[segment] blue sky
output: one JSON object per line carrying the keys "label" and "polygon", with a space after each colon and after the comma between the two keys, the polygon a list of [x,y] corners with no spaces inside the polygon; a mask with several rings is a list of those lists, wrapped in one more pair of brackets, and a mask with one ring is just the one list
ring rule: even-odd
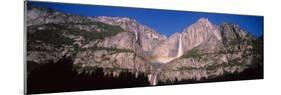
{"label": "blue sky", "polygon": [[207,13],[197,12],[183,11],[161,10],[152,9],[134,8],[120,7],[104,6],[90,5],[70,4],[62,3],[40,2],[32,2],[28,1],[28,6],[38,6],[51,8],[55,10],[67,13],[84,16],[109,16],[128,17],[134,19],[135,19],[142,24],[146,25],[167,36],[169,36],[174,33],[177,32],[181,32],[185,27],[189,26],[194,23],[200,18],[205,17],[203,18],[207,18],[214,24],[219,25],[225,22],[238,24],[244,29],[252,34],[257,37],[263,35],[263,17],[261,16],[255,16],[237,15],[227,14]]}

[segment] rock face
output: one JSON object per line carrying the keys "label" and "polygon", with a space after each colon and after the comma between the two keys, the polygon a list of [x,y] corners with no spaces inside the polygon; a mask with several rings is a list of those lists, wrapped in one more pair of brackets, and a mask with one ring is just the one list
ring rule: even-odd
{"label": "rock face", "polygon": [[169,82],[185,80],[195,80],[199,81],[203,79],[208,79],[223,75],[227,73],[234,73],[238,72],[239,73],[248,68],[248,65],[251,65],[253,60],[253,50],[252,42],[255,38],[245,31],[241,29],[238,25],[230,24],[223,24],[218,27],[212,24],[205,18],[200,18],[198,22],[185,29],[182,33],[183,41],[184,54],[179,58],[177,58],[166,64],[160,74],[158,80],[166,82]]}
{"label": "rock face", "polygon": [[102,16],[94,18],[95,21],[99,21],[108,24],[113,25],[117,25],[121,27],[125,30],[127,30],[134,33],[134,37],[136,42],[140,47],[138,51],[150,53],[154,47],[159,43],[166,39],[166,36],[165,36],[146,26],[139,23],[135,20],[125,17],[111,17]]}
{"label": "rock face", "polygon": [[[103,68],[106,74],[110,74],[117,77],[121,71],[127,71],[135,74],[137,78],[139,73],[143,73],[147,75],[151,85],[157,85],[158,82],[171,82],[185,80],[197,80],[208,79],[221,76],[227,73],[238,73],[242,72],[254,63],[255,58],[262,58],[260,53],[254,53],[255,48],[253,44],[257,39],[244,30],[239,27],[239,25],[225,23],[221,25],[217,26],[213,24],[206,18],[202,18],[190,26],[186,27],[182,32],[176,33],[167,38],[167,37],[148,27],[139,23],[133,19],[125,17],[109,17],[105,16],[93,17],[83,17],[64,13],[45,8],[33,7],[29,7],[27,11],[26,26],[27,24],[27,58],[28,64],[45,64],[51,61],[56,62],[64,56],[71,56],[74,61],[74,69],[78,72],[85,72],[90,74],[95,71],[96,68]],[[33,68],[28,69],[32,70]]]}
{"label": "rock face", "polygon": [[208,50],[203,52],[213,52],[219,49],[223,46],[221,42],[222,41],[220,32],[217,26],[213,25],[209,20],[205,18],[201,18],[194,24],[189,27],[188,27],[182,32],[183,38],[183,47],[185,47],[185,52],[190,50],[196,47],[200,48],[202,50]]}
{"label": "rock face", "polygon": [[[205,18],[202,18],[197,21],[197,22],[183,30],[184,31],[180,33],[176,33],[170,37],[164,42],[157,46],[153,51],[153,55],[156,57],[155,60],[166,63],[176,58],[177,58],[181,57],[184,53],[196,47],[199,48],[202,53],[204,49],[204,52],[213,52],[223,47],[221,35],[218,27],[214,25]],[[160,61],[165,58],[169,59],[169,61]]]}
{"label": "rock face", "polygon": [[90,18],[84,17],[68,14],[67,14],[60,12],[52,10],[53,9],[38,7],[29,7],[27,8],[26,25],[29,26],[34,25],[38,25],[50,23],[73,23],[86,22],[90,22],[93,20]]}
{"label": "rock face", "polygon": [[[146,52],[150,52],[153,47],[160,41],[165,39],[165,36],[162,35],[146,26],[141,25],[134,20],[128,18],[110,17],[84,17],[66,14],[49,9],[45,8],[32,7],[27,9],[27,28],[28,36],[27,45],[28,49],[27,54],[27,61],[29,62],[41,64],[47,63],[51,61],[57,62],[63,55],[72,56],[75,61],[74,63],[78,72],[82,71],[86,69],[90,72],[95,70],[90,70],[86,68],[103,68],[109,71],[107,73],[111,73],[115,72],[115,75],[123,70],[129,71],[135,73],[141,72],[144,73],[149,72],[152,67],[142,55],[146,55]],[[128,26],[124,26],[126,22]]]}

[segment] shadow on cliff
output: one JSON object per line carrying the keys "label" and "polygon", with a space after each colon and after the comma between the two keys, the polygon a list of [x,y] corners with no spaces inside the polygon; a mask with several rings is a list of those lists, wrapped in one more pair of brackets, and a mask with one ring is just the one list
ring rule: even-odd
{"label": "shadow on cliff", "polygon": [[56,63],[50,62],[39,67],[29,72],[28,71],[27,82],[27,94],[43,93],[62,92],[75,91],[92,90],[103,89],[122,88],[135,87],[148,86],[149,84],[148,79],[144,74],[140,74],[136,79],[135,75],[128,72],[121,72],[119,76],[120,77],[114,77],[111,75],[104,75],[104,73],[103,69],[99,68],[94,72],[90,75],[91,74],[84,74],[86,73],[79,74],[71,68],[73,68],[73,61],[69,58],[64,57]]}

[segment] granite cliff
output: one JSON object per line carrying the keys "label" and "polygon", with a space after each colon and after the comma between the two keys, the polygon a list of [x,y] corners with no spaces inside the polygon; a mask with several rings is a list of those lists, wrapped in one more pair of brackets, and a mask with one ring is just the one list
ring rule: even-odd
{"label": "granite cliff", "polygon": [[50,61],[55,63],[64,56],[71,57],[74,62],[74,70],[80,73],[92,74],[98,68],[104,69],[105,74],[113,75],[114,77],[118,77],[120,73],[125,71],[134,74],[137,78],[140,73],[146,74],[151,85],[157,85],[158,82],[171,82],[185,80],[198,80],[207,79],[221,76],[225,74],[242,72],[251,66],[256,64],[255,58],[261,58],[262,54],[255,52],[256,48],[255,42],[258,40],[248,32],[241,28],[236,24],[225,23],[221,25],[215,25],[206,18],[201,18],[193,24],[185,28],[182,32],[178,32],[168,37],[147,26],[142,24],[131,18],[125,17],[112,17],[106,16],[90,17],[74,15],[61,12],[46,8],[34,7],[29,7],[27,10],[26,27],[27,25],[27,50],[28,72],[40,67],[40,65],[49,63]]}

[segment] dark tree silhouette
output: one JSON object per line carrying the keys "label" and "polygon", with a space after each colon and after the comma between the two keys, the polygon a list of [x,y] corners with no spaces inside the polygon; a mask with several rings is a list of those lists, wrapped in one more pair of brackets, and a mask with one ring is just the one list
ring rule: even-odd
{"label": "dark tree silhouette", "polygon": [[90,90],[105,89],[122,88],[135,87],[148,86],[149,84],[148,79],[144,74],[140,74],[136,79],[135,75],[129,72],[121,72],[119,76],[120,77],[114,77],[111,75],[104,75],[104,72],[102,68],[99,68],[95,70],[92,74],[88,74],[84,73],[79,74],[74,70],[73,69],[73,61],[69,58],[65,57],[56,62],[57,63],[50,62],[43,65],[29,72],[28,71],[27,82],[27,94],[42,93],[62,92],[73,91]]}

